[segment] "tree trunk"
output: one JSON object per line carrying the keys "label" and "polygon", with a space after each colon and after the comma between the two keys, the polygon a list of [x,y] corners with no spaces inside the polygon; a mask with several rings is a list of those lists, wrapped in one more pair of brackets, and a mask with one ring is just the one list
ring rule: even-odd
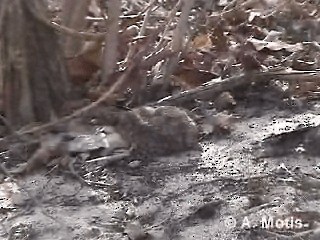
{"label": "tree trunk", "polygon": [[[62,24],[63,25],[79,31],[84,29],[86,25],[86,17],[91,0],[64,0],[62,8],[61,16]],[[63,38],[64,42],[65,49],[64,50],[65,53],[68,58],[73,57],[74,57],[79,53],[83,43],[81,40],[68,36],[67,36]]]}
{"label": "tree trunk", "polygon": [[48,122],[53,118],[61,115],[61,111],[67,95],[69,87],[67,71],[65,62],[59,42],[59,38],[56,34],[50,27],[38,19],[46,17],[46,7],[43,0],[0,0],[0,80],[2,89],[3,111],[5,116],[11,125],[16,128],[34,122]]}

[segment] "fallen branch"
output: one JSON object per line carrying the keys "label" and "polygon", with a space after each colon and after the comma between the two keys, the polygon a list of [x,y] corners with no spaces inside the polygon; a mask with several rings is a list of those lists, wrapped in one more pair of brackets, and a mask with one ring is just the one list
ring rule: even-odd
{"label": "fallen branch", "polygon": [[212,80],[202,85],[191,90],[185,91],[172,96],[167,97],[160,100],[154,103],[149,104],[152,106],[157,105],[178,105],[183,103],[192,99],[204,100],[208,100],[213,98],[223,92],[227,91],[231,91],[241,86],[255,83],[256,82],[268,81],[274,78],[280,78],[287,81],[296,81],[294,77],[298,75],[301,77],[309,77],[313,75],[320,76],[320,71],[291,71],[281,70],[283,71],[271,72],[257,72],[240,74],[240,75],[221,80],[220,78]]}

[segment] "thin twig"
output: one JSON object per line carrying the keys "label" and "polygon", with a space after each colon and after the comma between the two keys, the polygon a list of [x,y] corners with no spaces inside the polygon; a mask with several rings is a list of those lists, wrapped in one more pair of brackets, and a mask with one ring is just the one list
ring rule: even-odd
{"label": "thin twig", "polygon": [[[146,27],[149,21],[151,12],[151,8],[155,1],[156,0],[153,0],[147,7],[146,14],[145,14],[142,26],[139,31],[138,36],[138,38],[142,37],[145,35],[146,31]],[[133,56],[137,50],[138,46],[138,43],[130,43],[128,52],[126,56],[124,61],[123,62],[124,64],[128,64],[129,60],[130,58],[131,60]]]}
{"label": "thin twig", "polygon": [[188,18],[191,10],[194,4],[194,0],[184,0],[181,12],[181,16],[180,17],[176,28],[174,32],[174,36],[173,37],[171,47],[172,45],[172,50],[175,52],[179,52],[182,50],[183,46],[184,38],[188,28]]}
{"label": "thin twig", "polygon": [[109,164],[113,162],[124,158],[130,156],[130,151],[128,150],[129,151],[125,151],[125,152],[114,155],[109,156],[105,156],[93,159],[86,161],[87,163],[98,162],[102,161],[106,164]]}
{"label": "thin twig", "polygon": [[[51,28],[60,33],[61,33],[75,37],[83,40],[90,41],[100,41],[105,39],[105,36],[107,32],[97,33],[80,32],[71,28],[64,26],[58,24],[54,22],[52,22],[45,17],[38,14],[35,10],[31,9],[30,10],[36,19],[43,24]],[[108,30],[108,25],[107,28]]]}
{"label": "thin twig", "polygon": [[162,49],[158,52],[152,54],[146,57],[143,62],[141,66],[142,67],[145,69],[149,69],[154,66],[159,62],[163,60],[172,56],[173,54],[173,52],[169,49],[165,48],[163,49]]}
{"label": "thin twig", "polygon": [[80,32],[76,30],[69,28],[65,26],[60,25],[54,22],[47,21],[44,19],[37,19],[40,20],[48,26],[61,33],[74,37],[87,41],[100,41],[105,39],[105,36],[107,32],[95,33],[84,32]]}
{"label": "thin twig", "polygon": [[168,80],[173,73],[177,66],[178,65],[180,53],[182,52],[185,41],[185,36],[187,32],[188,26],[188,18],[191,10],[194,4],[194,0],[184,0],[182,7],[181,14],[176,28],[174,32],[174,35],[172,40],[171,45],[172,50],[175,54],[167,60],[166,65],[165,63],[163,77],[165,83],[169,81]]}
{"label": "thin twig", "polygon": [[171,11],[169,14],[165,29],[155,49],[155,52],[159,51],[162,47],[163,45],[163,41],[164,41],[168,31],[169,31],[170,28],[175,16],[182,4],[183,0],[179,0],[175,6]]}
{"label": "thin twig", "polygon": [[144,36],[146,33],[146,28],[149,21],[152,10],[152,7],[156,1],[157,0],[152,0],[147,7],[146,10],[142,26],[141,27],[140,31],[138,36]]}

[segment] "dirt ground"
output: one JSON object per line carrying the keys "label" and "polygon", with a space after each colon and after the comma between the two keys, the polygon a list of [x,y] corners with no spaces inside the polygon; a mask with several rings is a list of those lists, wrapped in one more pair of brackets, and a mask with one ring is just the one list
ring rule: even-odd
{"label": "dirt ground", "polygon": [[319,239],[318,223],[320,216],[317,210],[320,204],[319,189],[319,179],[315,177],[319,172],[318,156],[303,150],[303,145],[290,150],[280,144],[275,148],[285,151],[274,151],[272,147],[263,147],[262,140],[274,134],[291,131],[300,125],[316,125],[319,121],[319,104],[313,103],[303,110],[296,108],[280,108],[268,103],[258,107],[247,104],[239,105],[233,112],[239,117],[234,124],[230,136],[213,136],[201,142],[203,151],[192,151],[161,158],[133,159],[106,166],[103,162],[80,161],[74,165],[85,180],[91,179],[94,184],[88,186],[72,176],[68,171],[39,172],[25,177],[10,179],[5,174],[1,174],[0,195],[1,239],[18,240],[87,239],[187,239]]}
{"label": "dirt ground", "polygon": [[[112,162],[105,158],[92,157],[105,144],[94,130],[73,147],[84,149],[74,155],[74,169],[61,169],[54,164],[34,173],[18,177],[9,175],[4,171],[0,171],[0,240],[141,240],[191,240],[195,239],[212,240],[306,239],[315,240],[320,239],[320,214],[318,210],[320,206],[320,169],[319,158],[320,130],[311,128],[320,124],[319,101],[308,102],[284,102],[282,97],[276,98],[256,92],[250,93],[246,91],[244,99],[237,101],[237,105],[231,114],[236,117],[229,134],[213,134],[201,140],[202,150],[187,151],[165,157],[138,156],[131,158],[125,154]],[[10,167],[20,164],[21,160],[0,152],[1,162]],[[48,0],[52,12],[56,10],[62,2]],[[111,145],[108,149],[98,155],[109,155],[114,149]],[[84,134],[78,131],[76,135]],[[116,137],[116,141],[122,142]]]}

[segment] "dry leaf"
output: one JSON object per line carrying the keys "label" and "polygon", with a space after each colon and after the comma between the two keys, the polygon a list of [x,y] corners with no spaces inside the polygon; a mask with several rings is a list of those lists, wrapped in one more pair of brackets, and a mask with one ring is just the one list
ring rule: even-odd
{"label": "dry leaf", "polygon": [[192,42],[192,48],[196,50],[208,50],[212,47],[212,43],[209,34],[203,34],[195,37]]}
{"label": "dry leaf", "polygon": [[262,69],[262,65],[254,54],[246,53],[243,54],[239,56],[239,61],[240,59],[241,64],[246,72],[254,71],[258,71]]}
{"label": "dry leaf", "polygon": [[195,68],[181,68],[174,73],[173,78],[174,82],[178,85],[182,87],[184,90],[191,89],[211,80],[218,77],[218,75],[217,74],[206,71],[199,70]]}
{"label": "dry leaf", "polygon": [[289,44],[281,41],[273,42],[251,38],[252,39],[248,39],[248,42],[251,42],[255,47],[257,51],[260,51],[264,49],[265,48],[274,51],[285,50],[289,52],[295,52],[303,49],[303,47],[302,43],[293,44]]}
{"label": "dry leaf", "polygon": [[211,39],[212,45],[214,45],[217,50],[224,51],[228,49],[228,38],[225,36],[223,27],[221,23],[220,23],[214,28],[213,32],[210,37]]}
{"label": "dry leaf", "polygon": [[80,85],[85,83],[90,80],[94,73],[95,73],[99,70],[99,66],[98,66],[90,61],[85,59],[83,56],[80,56],[70,59],[67,60],[67,65],[69,72],[70,78],[73,84]]}
{"label": "dry leaf", "polygon": [[99,70],[101,65],[102,44],[101,40],[100,42],[94,41],[96,42],[86,42],[83,47],[79,55],[73,58],[67,59],[67,65],[69,73],[71,80],[74,84],[83,84],[90,80],[94,73],[95,73]]}

